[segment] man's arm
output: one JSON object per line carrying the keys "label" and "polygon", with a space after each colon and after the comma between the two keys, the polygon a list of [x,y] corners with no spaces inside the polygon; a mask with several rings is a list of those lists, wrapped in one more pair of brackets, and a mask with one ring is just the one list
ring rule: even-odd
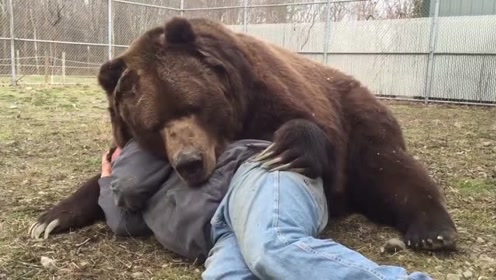
{"label": "man's arm", "polygon": [[148,235],[152,233],[144,221],[142,215],[141,211],[134,211],[122,208],[116,205],[113,193],[110,188],[111,177],[109,176],[99,178],[98,182],[100,186],[100,194],[97,202],[104,212],[106,223],[115,235],[120,236],[139,236]]}
{"label": "man's arm", "polygon": [[147,205],[147,201],[159,190],[163,182],[165,182],[173,170],[167,160],[159,158],[143,149],[132,139],[131,139],[123,149],[121,154],[113,162],[111,169],[112,171],[111,175],[110,188],[114,196],[116,205],[126,209],[136,211],[141,210]]}
{"label": "man's arm", "polygon": [[132,140],[122,149],[118,148],[112,154],[111,159],[108,154],[102,157],[102,168],[101,177],[98,181],[100,188],[100,194],[97,202],[104,212],[107,224],[116,235],[123,236],[138,236],[150,234],[152,233],[144,221],[142,216],[142,212],[149,198],[159,189],[162,182],[167,178],[169,165],[167,161],[161,160],[140,149],[140,147]]}

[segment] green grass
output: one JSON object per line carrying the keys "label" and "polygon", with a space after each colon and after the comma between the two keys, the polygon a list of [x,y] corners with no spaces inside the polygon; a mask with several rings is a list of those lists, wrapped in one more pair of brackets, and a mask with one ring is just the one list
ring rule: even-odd
{"label": "green grass", "polygon": [[[16,78],[18,85],[32,85],[57,84],[93,84],[97,81],[95,76],[78,76],[66,75],[65,78],[60,74],[49,75],[47,82],[44,75],[23,75],[22,72],[19,76],[19,73]],[[0,84],[6,85],[10,85],[13,79],[9,76],[0,76]],[[94,68],[96,72],[99,68]]]}
{"label": "green grass", "polygon": [[483,194],[485,193],[489,195],[494,195],[496,192],[496,180],[494,179],[469,179],[471,180],[466,180],[462,182],[458,185],[458,188],[462,191],[468,194],[474,193],[479,194]]}
{"label": "green grass", "polygon": [[[99,160],[111,141],[111,134],[106,108],[107,104],[103,92],[95,86],[20,87],[16,89],[4,85],[0,90],[0,208],[0,279],[198,279],[203,268],[188,262],[166,251],[152,238],[117,238],[101,223],[70,233],[56,235],[46,241],[36,241],[27,237],[28,227],[41,213],[74,191],[75,186],[99,170]],[[478,107],[411,104],[388,102],[403,126],[410,151],[425,164],[446,195],[449,209],[455,220],[460,234],[459,251],[451,254],[414,252],[407,250],[392,254],[380,254],[380,248],[388,239],[399,236],[394,230],[372,224],[357,216],[332,224],[325,234],[381,264],[402,265],[410,271],[426,271],[438,279],[445,279],[448,273],[459,274],[470,269],[473,273],[473,279],[496,279],[496,168],[496,110]],[[56,259],[57,269],[53,271],[43,268],[40,263],[41,255]]]}

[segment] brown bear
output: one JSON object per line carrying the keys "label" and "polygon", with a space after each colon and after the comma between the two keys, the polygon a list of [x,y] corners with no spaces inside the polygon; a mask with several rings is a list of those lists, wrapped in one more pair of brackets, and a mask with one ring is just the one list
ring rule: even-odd
{"label": "brown bear", "polygon": [[[330,214],[336,216],[359,213],[378,223],[394,227],[404,234],[409,247],[432,250],[455,248],[457,230],[446,208],[444,196],[425,168],[408,153],[400,126],[390,110],[379,101],[369,90],[353,77],[277,46],[265,42],[246,34],[236,33],[219,23],[205,19],[172,18],[165,26],[151,29],[135,40],[125,53],[103,65],[99,75],[99,83],[105,90],[120,126],[113,126],[114,138],[118,145],[130,137],[136,138],[141,145],[166,156],[178,173],[189,183],[195,184],[208,178],[215,165],[218,154],[229,141],[246,138],[271,140],[275,143],[259,157],[269,168],[293,169],[311,176],[321,175],[324,179]],[[44,225],[60,218],[60,210],[37,222]],[[315,124],[326,138],[322,139],[311,124]],[[311,150],[313,146],[323,144],[326,148]],[[305,139],[311,142],[305,146]]]}

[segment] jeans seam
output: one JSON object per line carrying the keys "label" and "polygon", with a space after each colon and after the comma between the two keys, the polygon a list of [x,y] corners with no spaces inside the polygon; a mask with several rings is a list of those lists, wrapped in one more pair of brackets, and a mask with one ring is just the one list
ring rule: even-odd
{"label": "jeans seam", "polygon": [[227,224],[222,221],[213,221],[212,220],[211,225],[216,226],[227,226]]}
{"label": "jeans seam", "polygon": [[321,255],[330,260],[338,263],[338,264],[353,268],[357,268],[358,269],[369,273],[381,280],[386,280],[388,279],[384,277],[376,272],[365,267],[358,266],[348,263],[350,262],[345,261],[340,258],[324,252],[319,252],[310,247],[309,245],[302,242],[298,244],[296,243],[292,243],[296,246],[306,252],[318,255]]}
{"label": "jeans seam", "polygon": [[[290,175],[290,180],[294,181],[297,183],[301,183],[303,186],[303,190],[308,196],[313,206],[313,209],[315,209],[317,218],[319,219],[319,224],[316,228],[316,233],[320,233],[321,222],[322,218],[325,214],[320,212],[323,211],[327,211],[327,209],[323,209],[320,206],[318,199],[318,194],[314,191],[312,189],[311,183],[308,182],[307,177],[304,176],[300,177],[292,175]],[[278,182],[280,182],[279,178],[278,177]],[[327,208],[327,203],[326,206]]]}
{"label": "jeans seam", "polygon": [[212,217],[210,221],[210,224],[213,226],[227,226],[227,224],[224,219],[225,219],[224,216],[223,211],[221,211],[220,206],[221,208],[220,203],[218,207]]}
{"label": "jeans seam", "polygon": [[[278,226],[279,220],[279,202],[280,196],[279,198],[280,180],[280,171],[276,171],[274,176],[276,177],[274,181],[274,190],[275,204],[274,202],[275,207],[274,212],[273,221],[272,225],[279,240],[286,247],[289,243],[285,237],[282,234]],[[274,177],[271,178],[274,179]]]}
{"label": "jeans seam", "polygon": [[293,178],[293,180],[301,180],[304,186],[305,191],[309,196],[313,204],[315,209],[319,209],[320,211],[320,205],[318,200],[316,196],[318,195],[310,188],[312,188],[310,183],[304,178],[298,179],[300,178]]}

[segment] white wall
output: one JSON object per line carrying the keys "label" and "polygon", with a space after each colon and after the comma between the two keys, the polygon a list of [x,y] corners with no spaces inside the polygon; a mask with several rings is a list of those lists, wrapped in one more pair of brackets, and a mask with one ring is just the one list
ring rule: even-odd
{"label": "white wall", "polygon": [[[431,24],[431,18],[412,19],[336,22],[331,23],[328,61],[328,65],[335,67],[355,76],[377,94],[407,97],[424,96]],[[431,97],[472,101],[496,102],[496,15],[488,16],[440,17],[438,33],[434,66]],[[320,22],[312,24],[308,23],[284,24],[266,24],[248,25],[247,32],[265,40],[298,52],[312,52],[316,54],[303,54],[312,59],[323,61],[325,30],[325,24]],[[232,30],[243,31],[242,26],[231,26]]]}

